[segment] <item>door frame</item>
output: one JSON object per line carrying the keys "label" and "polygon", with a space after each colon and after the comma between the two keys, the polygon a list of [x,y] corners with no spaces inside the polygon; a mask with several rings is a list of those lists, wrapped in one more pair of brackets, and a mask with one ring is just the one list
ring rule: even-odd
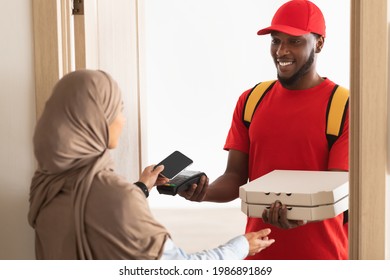
{"label": "door frame", "polygon": [[387,96],[388,92],[387,88],[388,78],[387,0],[368,1],[362,0],[351,0],[351,35],[350,90],[351,94],[350,101],[351,114],[350,125],[350,190],[349,259],[386,259],[386,222],[385,217],[386,207],[386,175],[387,153]]}

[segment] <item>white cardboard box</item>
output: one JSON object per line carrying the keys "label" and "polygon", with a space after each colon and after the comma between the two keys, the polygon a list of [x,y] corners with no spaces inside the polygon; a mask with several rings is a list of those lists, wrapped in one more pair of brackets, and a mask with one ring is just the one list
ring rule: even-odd
{"label": "white cardboard box", "polygon": [[261,217],[263,210],[268,207],[277,200],[288,207],[288,211],[287,218],[295,220],[321,220],[334,217],[348,209],[348,193],[349,191],[348,172],[323,171],[275,170],[240,187],[240,197],[242,201],[241,210],[250,217]]}
{"label": "white cardboard box", "polygon": [[[334,217],[340,214],[348,209],[348,196],[344,198],[333,204],[319,206],[307,207],[292,206],[288,206],[287,218],[291,220],[304,220],[311,221],[322,220]],[[241,202],[241,209],[247,216],[252,217],[256,217],[261,218],[263,210],[267,208],[268,209],[270,205],[258,204],[248,204],[242,201]]]}

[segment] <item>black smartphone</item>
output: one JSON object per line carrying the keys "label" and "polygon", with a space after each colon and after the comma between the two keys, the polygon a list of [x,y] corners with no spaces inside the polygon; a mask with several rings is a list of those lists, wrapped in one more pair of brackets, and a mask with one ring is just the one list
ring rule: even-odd
{"label": "black smartphone", "polygon": [[164,170],[159,174],[171,180],[172,179],[183,170],[194,162],[191,159],[180,152],[179,151],[175,151],[159,163],[155,166],[164,165]]}

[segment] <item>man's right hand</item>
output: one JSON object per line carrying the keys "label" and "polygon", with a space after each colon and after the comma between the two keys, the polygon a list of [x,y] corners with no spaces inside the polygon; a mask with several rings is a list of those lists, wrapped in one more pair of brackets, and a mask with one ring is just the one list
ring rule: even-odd
{"label": "man's right hand", "polygon": [[207,176],[203,175],[200,180],[198,184],[193,184],[185,191],[181,191],[179,190],[178,194],[186,199],[191,201],[195,201],[199,202],[203,201],[206,195],[208,188],[209,180]]}

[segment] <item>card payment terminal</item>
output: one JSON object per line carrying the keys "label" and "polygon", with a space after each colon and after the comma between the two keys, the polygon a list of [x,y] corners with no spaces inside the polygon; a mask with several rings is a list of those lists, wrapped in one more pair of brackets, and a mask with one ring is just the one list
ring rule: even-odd
{"label": "card payment terminal", "polygon": [[157,189],[160,194],[170,195],[174,195],[173,196],[177,194],[179,190],[184,190],[188,189],[191,185],[195,183],[196,184],[198,183],[202,175],[206,175],[205,173],[198,171],[183,170],[182,172],[181,172],[175,177],[167,183],[162,185],[157,186]]}

